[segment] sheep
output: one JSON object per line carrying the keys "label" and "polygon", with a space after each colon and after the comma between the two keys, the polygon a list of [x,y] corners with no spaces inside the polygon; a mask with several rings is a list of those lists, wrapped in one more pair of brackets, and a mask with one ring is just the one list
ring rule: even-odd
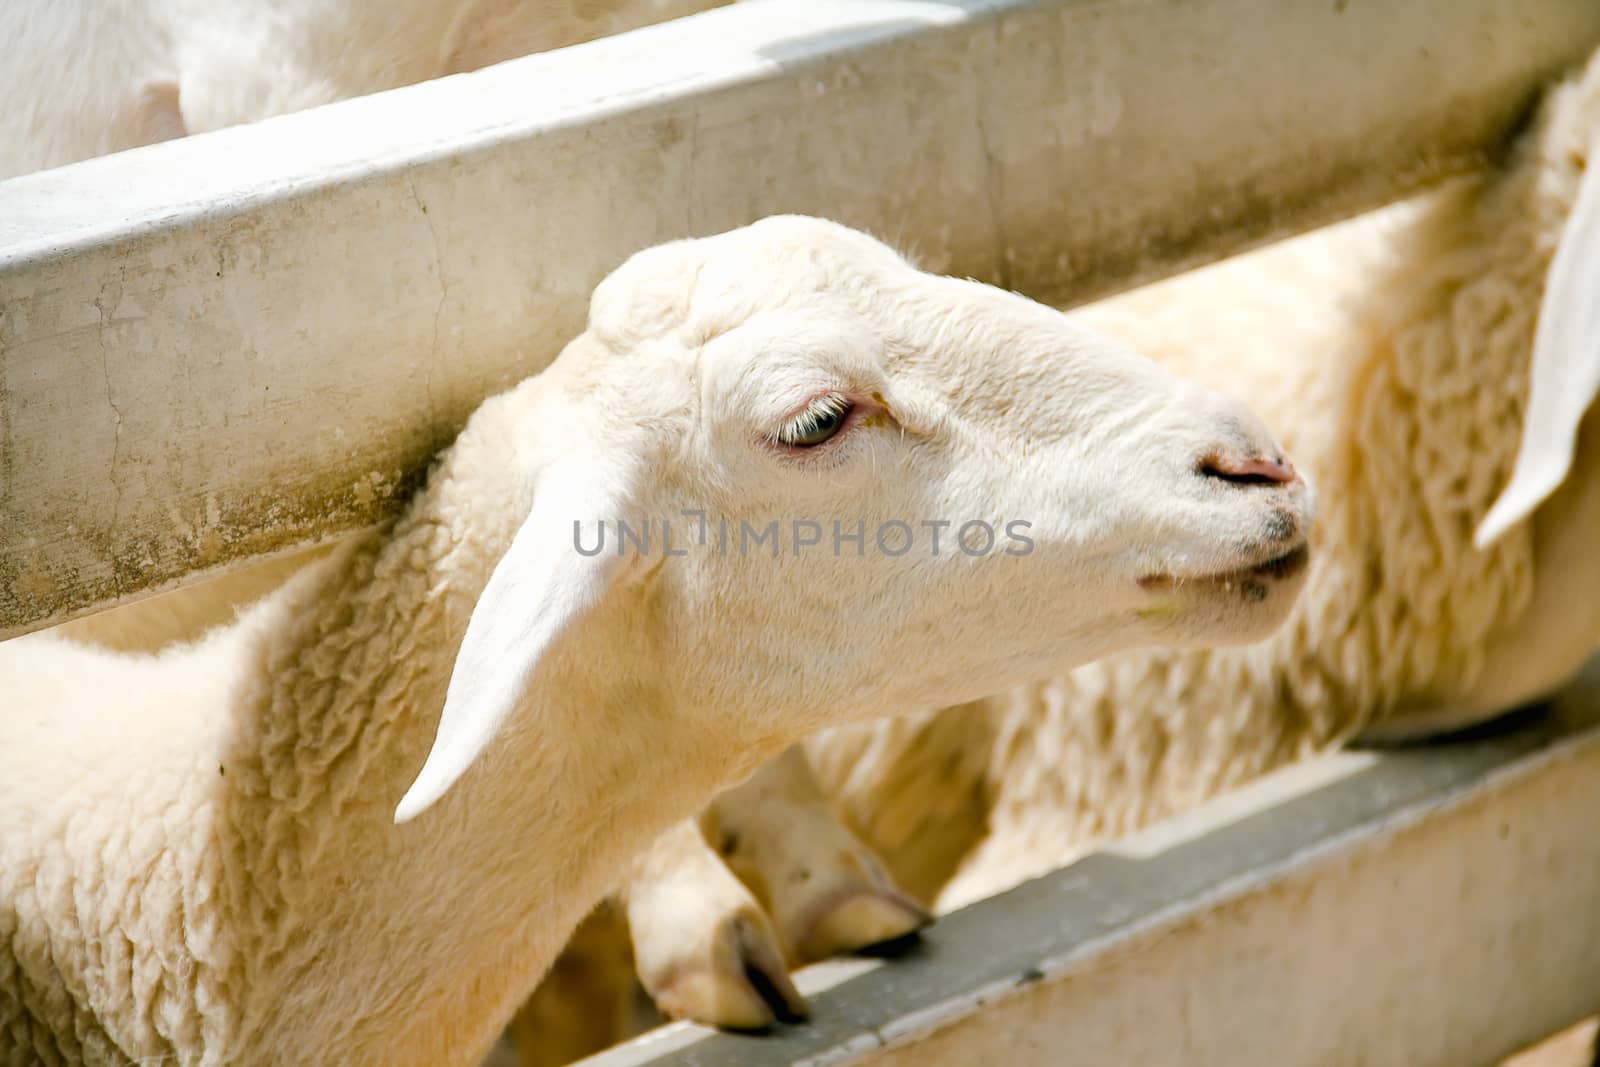
{"label": "sheep", "polygon": [[278,0],[272,4],[233,0],[10,0],[0,6],[0,34],[7,42],[7,61],[0,70],[0,178],[301,109],[474,69],[537,51],[554,49],[718,6],[729,0]]}
{"label": "sheep", "polygon": [[[587,327],[547,370],[481,405],[398,520],[337,547],[223,628],[155,655],[119,654],[40,634],[0,644],[8,714],[0,719],[0,1058],[8,1061],[475,1063],[581,918],[651,839],[811,729],[970,697],[1133,644],[1259,640],[1288,613],[1307,568],[1311,493],[1252,412],[1012,293],[920,272],[884,244],[835,224],[791,216],[637,253],[594,290]],[[974,528],[939,554],[905,540],[945,520]],[[692,513],[705,520],[695,536],[667,520]],[[610,522],[612,551],[595,547]]]}
{"label": "sheep", "polygon": [[[1050,870],[1104,841],[1191,806],[1278,766],[1357,737],[1385,743],[1461,729],[1542,697],[1560,686],[1600,643],[1600,559],[1592,550],[1600,519],[1600,425],[1578,430],[1600,376],[1600,177],[1590,163],[1600,128],[1600,56],[1548,96],[1537,121],[1500,167],[1431,195],[1074,312],[1073,320],[1131,343],[1178,373],[1229,388],[1280,419],[1285,440],[1319,486],[1326,517],[1312,536],[1319,561],[1289,622],[1265,643],[1237,649],[1129,652],[975,703],[825,732],[806,743],[826,792],[850,829],[883,858],[898,885],[944,912]],[[634,923],[634,951],[641,959],[709,956],[735,911],[702,906]],[[766,885],[791,846],[776,822],[739,835],[758,869],[730,865],[754,886]],[[679,836],[677,863],[659,855],[644,880],[708,866],[708,842]],[[740,1024],[722,999],[672,1000],[675,1012],[716,1025]],[[661,974],[643,971],[644,984],[661,994]],[[847,880],[848,869],[823,870],[812,877]],[[761,959],[773,950],[757,943],[746,956]]]}

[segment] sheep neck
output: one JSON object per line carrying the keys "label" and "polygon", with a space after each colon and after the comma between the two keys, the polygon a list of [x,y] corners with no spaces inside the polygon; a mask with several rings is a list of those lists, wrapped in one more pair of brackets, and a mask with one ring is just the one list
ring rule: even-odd
{"label": "sheep neck", "polygon": [[243,976],[246,989],[272,991],[242,1022],[278,1058],[289,1058],[286,1040],[305,1041],[306,1062],[468,1062],[483,1052],[590,906],[621,880],[628,858],[675,818],[683,817],[781,743],[735,738],[680,710],[651,670],[644,611],[622,597],[586,622],[583,641],[542,674],[517,721],[439,805],[403,827],[393,825],[393,811],[432,744],[451,667],[471,608],[527,507],[498,462],[473,454],[466,434],[424,492],[392,530],[368,536],[289,588],[267,612],[277,624],[256,642],[261,690],[226,777],[231,787],[226,823],[239,840],[229,879],[238,928],[262,940],[261,951],[241,953],[260,973]]}

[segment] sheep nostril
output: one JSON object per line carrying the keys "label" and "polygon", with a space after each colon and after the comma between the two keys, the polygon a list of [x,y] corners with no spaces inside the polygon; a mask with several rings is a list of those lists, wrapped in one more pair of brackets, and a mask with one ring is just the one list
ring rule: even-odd
{"label": "sheep nostril", "polygon": [[1201,475],[1238,485],[1249,486],[1253,485],[1272,486],[1293,484],[1299,477],[1292,465],[1285,460],[1258,457],[1252,458],[1241,458],[1214,454],[1202,459],[1197,469]]}

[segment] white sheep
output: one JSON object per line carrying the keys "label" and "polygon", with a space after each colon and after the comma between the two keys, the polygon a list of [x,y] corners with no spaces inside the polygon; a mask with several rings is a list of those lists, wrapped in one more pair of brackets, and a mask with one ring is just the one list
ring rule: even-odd
{"label": "white sheep", "polygon": [[[1074,320],[1129,341],[1177,372],[1236,391],[1280,422],[1287,443],[1319,488],[1318,562],[1289,623],[1265,643],[1242,649],[1129,653],[982,702],[825,733],[807,743],[825,787],[852,829],[883,857],[901,886],[945,911],[1066,863],[1089,848],[1358,734],[1393,740],[1467,726],[1552,692],[1600,643],[1600,425],[1577,431],[1600,382],[1600,172],[1591,162],[1600,127],[1600,57],[1580,76],[1552,92],[1537,123],[1500,168],[1431,196],[1077,311]],[[701,874],[703,903],[635,918],[637,957],[721,960],[709,951],[745,913]],[[744,818],[732,867],[765,905],[793,848],[791,831],[743,797],[727,796],[713,819]],[[640,977],[679,1014],[726,1026],[744,1023],[739,999],[673,996],[672,970],[657,966]],[[705,840],[677,837],[678,861],[658,855],[629,893],[648,896],[651,882],[709,866]],[[859,882],[847,863],[810,871],[825,883]],[[771,947],[753,944],[743,965],[771,957]],[[726,985],[746,981],[735,968],[721,966]]]}
{"label": "white sheep", "polygon": [[272,0],[10,0],[0,5],[0,38],[6,42],[6,60],[0,68],[0,178],[475,69],[534,52],[562,47],[721,5],[728,0]]}
{"label": "white sheep", "polygon": [[[808,730],[975,696],[1068,663],[1142,643],[1257,639],[1285,616],[1303,575],[1309,494],[1251,413],[1022,298],[974,283],[922,274],[873,239],[820,220],[785,218],[637,254],[595,290],[588,327],[547,370],[479,408],[400,519],[340,547],[203,641],[150,655],[115,654],[40,634],[0,645],[0,1058],[8,1062],[471,1063],[482,1054],[586,910],[623,875],[632,853]],[[657,524],[653,545],[590,554],[597,523]],[[946,521],[1022,536],[985,546],[981,533],[933,555],[920,524]],[[706,512],[710,536],[665,542],[661,522]]]}

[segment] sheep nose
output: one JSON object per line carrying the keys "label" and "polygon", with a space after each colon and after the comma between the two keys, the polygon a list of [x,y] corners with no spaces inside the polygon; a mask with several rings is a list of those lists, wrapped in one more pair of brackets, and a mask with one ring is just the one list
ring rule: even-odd
{"label": "sheep nose", "polygon": [[1222,454],[1211,454],[1199,463],[1198,472],[1203,476],[1243,486],[1273,486],[1290,485],[1299,480],[1299,475],[1288,461],[1282,458],[1268,458],[1263,456],[1245,457]]}

